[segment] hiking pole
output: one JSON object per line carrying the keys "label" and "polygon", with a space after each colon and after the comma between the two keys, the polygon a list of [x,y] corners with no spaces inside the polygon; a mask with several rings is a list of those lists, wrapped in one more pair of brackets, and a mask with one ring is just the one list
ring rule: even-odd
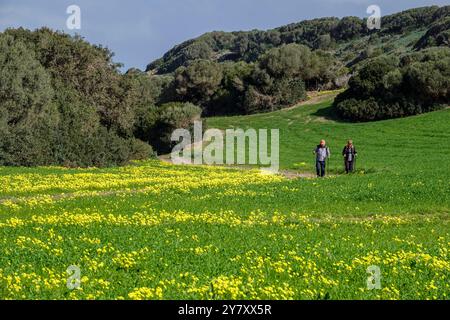
{"label": "hiking pole", "polygon": [[327,157],[326,160],[326,168],[325,172],[327,176],[330,171],[331,173],[330,166],[330,157],[331,155],[330,150],[327,146],[326,149],[327,147],[326,152]]}
{"label": "hiking pole", "polygon": [[314,152],[313,159],[314,159],[313,162],[313,173],[314,171],[317,175],[317,157],[315,153]]}
{"label": "hiking pole", "polygon": [[327,167],[325,171],[326,175],[328,175],[330,169],[329,166],[330,159],[329,161],[329,156],[327,156],[327,166],[325,167]]}

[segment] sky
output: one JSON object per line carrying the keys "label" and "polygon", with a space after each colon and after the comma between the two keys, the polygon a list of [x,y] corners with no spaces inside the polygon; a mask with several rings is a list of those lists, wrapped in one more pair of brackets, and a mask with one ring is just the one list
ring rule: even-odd
{"label": "sky", "polygon": [[[367,6],[378,5],[383,16],[410,8],[433,5],[450,5],[450,0],[314,0],[310,1],[300,0],[126,0],[38,0],[0,0],[0,31],[10,28],[23,27],[31,30],[45,26],[71,34],[78,33],[91,43],[106,46],[115,53],[114,61],[124,63],[123,71],[133,67],[143,69],[152,61],[160,57],[175,45],[209,31],[233,31],[259,29],[264,30],[307,19],[331,16],[340,17],[351,16],[367,17]],[[69,5],[77,5],[81,11],[81,30],[70,30],[66,23],[69,16],[66,12]]]}

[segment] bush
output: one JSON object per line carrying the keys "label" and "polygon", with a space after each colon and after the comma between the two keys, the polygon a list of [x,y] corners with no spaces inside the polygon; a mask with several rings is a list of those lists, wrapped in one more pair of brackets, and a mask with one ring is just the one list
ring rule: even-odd
{"label": "bush", "polygon": [[176,143],[171,141],[171,136],[174,130],[183,128],[184,129],[193,130],[194,121],[200,120],[202,111],[201,108],[190,103],[172,102],[173,103],[168,103],[161,106],[156,110],[156,119],[155,123],[144,131],[148,134],[147,139],[141,137],[146,141],[151,141],[156,150],[161,154],[170,152],[173,147]]}
{"label": "bush", "polygon": [[197,60],[187,67],[178,68],[175,74],[175,84],[177,96],[183,101],[189,101],[198,104],[205,104],[209,102],[221,83],[223,75],[221,66],[217,63],[205,60]]}
{"label": "bush", "polygon": [[77,37],[71,37],[45,28],[32,32],[24,29],[8,30],[0,36],[0,165],[20,165],[29,166],[54,164],[72,166],[105,166],[122,164],[134,159],[141,159],[152,154],[152,148],[147,144],[136,140],[132,135],[139,111],[146,108],[153,101],[143,89],[147,85],[128,75],[123,76],[118,72],[117,67],[111,60],[112,54],[107,50],[100,47],[92,46]]}
{"label": "bush", "polygon": [[421,49],[429,47],[438,46],[450,46],[450,17],[440,20],[433,24],[429,30],[426,33],[415,45],[415,49]]}
{"label": "bush", "polygon": [[335,101],[335,105],[339,114],[343,117],[351,120],[366,121],[392,118],[413,115],[438,109],[450,102],[450,48],[431,48],[418,53],[409,54],[401,59],[384,56],[368,61],[350,81],[348,90],[338,96]]}
{"label": "bush", "polygon": [[333,31],[333,35],[335,39],[342,40],[348,40],[358,36],[364,32],[364,27],[365,25],[363,20],[357,17],[343,17],[339,22],[336,27]]}

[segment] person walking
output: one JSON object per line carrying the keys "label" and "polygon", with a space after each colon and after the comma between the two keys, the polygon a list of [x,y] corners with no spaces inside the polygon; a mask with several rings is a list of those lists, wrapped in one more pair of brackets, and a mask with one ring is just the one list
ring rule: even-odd
{"label": "person walking", "polygon": [[326,173],[326,162],[327,160],[331,155],[330,149],[327,147],[326,142],[325,140],[321,140],[319,145],[314,149],[313,153],[315,154],[316,158],[316,168],[317,176],[320,177],[324,177]]}
{"label": "person walking", "polygon": [[345,170],[347,174],[353,172],[357,154],[356,148],[354,147],[353,142],[352,140],[348,140],[347,144],[344,148],[342,152],[344,159]]}

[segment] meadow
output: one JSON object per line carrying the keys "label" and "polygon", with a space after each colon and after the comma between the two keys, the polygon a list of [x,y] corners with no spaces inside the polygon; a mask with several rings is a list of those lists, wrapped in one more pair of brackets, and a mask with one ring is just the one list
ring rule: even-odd
{"label": "meadow", "polygon": [[[209,128],[280,128],[280,157],[282,170],[309,172],[313,170],[312,150],[322,137],[328,140],[333,156],[330,163],[332,176],[325,179],[288,179],[281,175],[266,175],[257,170],[199,166],[176,166],[156,160],[132,163],[127,167],[75,169],[56,167],[22,168],[0,167],[0,299],[448,299],[450,294],[449,225],[450,186],[449,109],[407,118],[367,123],[347,123],[333,117],[330,100],[267,114],[207,119]],[[359,153],[357,173],[343,176],[340,151],[349,137],[354,140]],[[81,271],[81,288],[73,290],[67,288],[67,267],[77,265]],[[367,267],[377,265],[381,271],[381,289],[367,289]]]}

